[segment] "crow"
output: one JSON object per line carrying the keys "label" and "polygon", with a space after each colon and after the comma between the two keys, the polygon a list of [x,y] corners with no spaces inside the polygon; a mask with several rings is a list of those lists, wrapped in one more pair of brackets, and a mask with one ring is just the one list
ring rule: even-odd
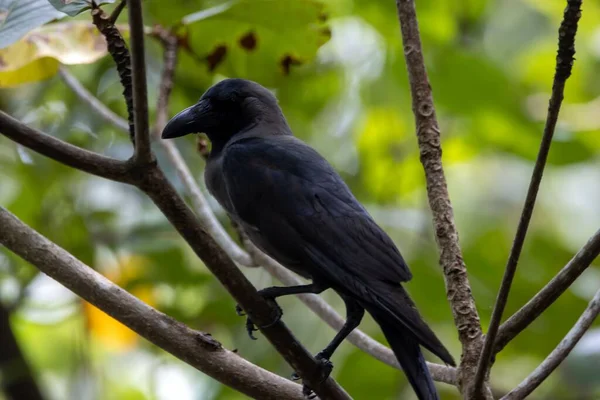
{"label": "crow", "polygon": [[316,359],[327,365],[338,345],[360,324],[366,309],[379,325],[415,392],[420,400],[434,400],[439,398],[421,351],[421,345],[450,365],[455,365],[454,359],[422,318],[401,283],[411,280],[412,274],[396,246],[357,200],[332,166],[316,151],[294,136],[274,95],[258,83],[241,79],[225,79],[208,89],[196,104],[178,113],[164,128],[161,138],[170,139],[193,133],[205,133],[212,144],[205,171],[206,184],[211,193],[256,246],[287,268],[313,282],[309,284],[289,287],[270,287],[258,292],[270,301],[284,295],[321,292],[331,288],[344,300],[347,314],[346,322],[327,347],[316,355]]}

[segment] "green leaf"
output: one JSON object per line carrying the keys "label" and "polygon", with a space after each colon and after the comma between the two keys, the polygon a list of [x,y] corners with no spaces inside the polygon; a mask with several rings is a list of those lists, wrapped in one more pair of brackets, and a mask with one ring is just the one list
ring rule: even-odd
{"label": "green leaf", "polygon": [[[91,8],[91,2],[88,0],[48,0],[51,5],[57,10],[67,14],[70,16],[75,16],[86,10]],[[116,0],[106,0],[102,1],[98,1],[97,3],[100,4],[112,3]]]}
{"label": "green leaf", "polygon": [[215,72],[230,76],[243,77],[257,80],[264,84],[272,83],[275,77],[289,74],[292,67],[306,63],[314,58],[319,47],[329,39],[331,33],[325,24],[326,17],[323,3],[312,0],[288,0],[284,1],[264,0],[233,0],[218,6],[188,15],[182,18],[189,50],[194,54],[197,60],[207,64],[207,72]]}
{"label": "green leaf", "polygon": [[28,32],[52,20],[61,18],[66,15],[58,11],[46,0],[0,0],[0,49],[6,47],[20,39]]}

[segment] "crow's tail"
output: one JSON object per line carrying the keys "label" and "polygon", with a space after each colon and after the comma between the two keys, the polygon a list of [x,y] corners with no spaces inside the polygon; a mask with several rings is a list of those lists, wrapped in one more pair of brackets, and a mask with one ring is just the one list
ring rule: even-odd
{"label": "crow's tail", "polygon": [[413,332],[395,321],[391,320],[389,314],[375,306],[367,306],[367,310],[379,325],[416,394],[419,400],[439,400],[437,392],[427,367],[417,339]]}

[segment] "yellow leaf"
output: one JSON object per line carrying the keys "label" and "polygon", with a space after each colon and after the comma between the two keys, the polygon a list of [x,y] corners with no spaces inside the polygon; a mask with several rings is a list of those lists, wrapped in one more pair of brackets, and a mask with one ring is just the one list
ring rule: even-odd
{"label": "yellow leaf", "polygon": [[56,59],[49,57],[43,57],[34,62],[28,64],[20,68],[13,70],[4,71],[0,65],[0,87],[12,87],[27,83],[34,82],[50,78],[58,72],[59,63]]}
{"label": "yellow leaf", "polygon": [[118,351],[125,351],[135,347],[138,339],[136,333],[131,330],[86,301],[84,304],[84,312],[87,316],[88,328],[95,338],[99,340],[106,347],[111,350]]}
{"label": "yellow leaf", "polygon": [[[115,351],[125,351],[135,347],[138,341],[138,335],[122,324],[94,306],[86,302],[84,304],[84,312],[87,318],[88,328],[93,335],[98,340],[109,349]],[[109,273],[105,274],[110,280],[121,286],[125,286],[129,282],[139,277],[143,271],[143,267],[148,261],[143,257],[132,255],[127,255],[118,258],[117,264],[106,266]],[[153,289],[150,284],[137,284],[130,292],[139,299],[150,305],[155,305],[155,300]]]}
{"label": "yellow leaf", "polygon": [[107,54],[106,41],[92,24],[81,21],[74,21],[47,25],[33,30],[21,39],[10,46],[0,50],[0,87],[15,86],[22,84],[46,79],[57,73],[59,63],[71,65],[92,63]]}

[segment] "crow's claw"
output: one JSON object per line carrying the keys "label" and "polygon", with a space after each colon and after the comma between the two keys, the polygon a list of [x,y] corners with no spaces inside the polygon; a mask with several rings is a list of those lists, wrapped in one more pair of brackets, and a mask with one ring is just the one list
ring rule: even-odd
{"label": "crow's claw", "polygon": [[[267,328],[272,326],[278,322],[282,318],[283,314],[283,312],[276,301],[273,298],[265,297],[265,300],[270,303],[271,303],[272,308],[276,309],[275,310],[275,314],[273,318],[272,322],[269,323],[263,326],[260,327],[263,328]],[[261,294],[260,292],[259,290],[259,294]]]}
{"label": "crow's claw", "polygon": [[[273,325],[278,322],[281,318],[283,314],[281,309],[275,300],[269,297],[265,297],[265,300],[271,303],[276,313],[272,321],[265,325],[259,327],[262,328],[267,328]],[[258,340],[252,333],[259,330],[248,315],[246,321],[246,322],[246,329],[249,337],[253,340]],[[237,316],[245,316],[247,315],[239,304],[235,308]],[[259,294],[263,295],[259,290]]]}
{"label": "crow's claw", "polygon": [[[325,355],[320,352],[315,357],[316,361],[318,362],[320,371],[319,381],[324,382],[328,378],[332,371],[333,365]],[[315,398],[317,396],[312,389],[308,385],[304,384],[303,387],[303,394],[306,398],[311,399]],[[300,379],[299,375],[295,371],[292,375],[292,380],[296,380]]]}
{"label": "crow's claw", "polygon": [[316,398],[316,393],[309,387],[305,385],[303,387],[303,396],[308,399],[310,400]]}
{"label": "crow's claw", "polygon": [[242,308],[239,304],[236,304],[235,310],[237,315],[240,316],[245,316],[246,314]]}
{"label": "crow's claw", "polygon": [[[252,333],[258,330],[250,318],[251,317],[247,317],[246,322],[245,324],[248,336],[253,340],[257,340],[257,338]],[[239,316],[245,316],[247,315],[239,304],[237,304],[235,308],[236,314]]]}
{"label": "crow's claw", "polygon": [[257,339],[253,334],[253,332],[258,331],[258,330],[250,318],[248,317],[246,320],[246,329],[249,337],[253,340],[257,340]]}
{"label": "crow's claw", "polygon": [[320,382],[324,382],[329,376],[331,373],[333,368],[333,364],[331,362],[326,356],[321,353],[323,352],[319,352],[315,357],[315,358],[319,364],[320,372]]}

